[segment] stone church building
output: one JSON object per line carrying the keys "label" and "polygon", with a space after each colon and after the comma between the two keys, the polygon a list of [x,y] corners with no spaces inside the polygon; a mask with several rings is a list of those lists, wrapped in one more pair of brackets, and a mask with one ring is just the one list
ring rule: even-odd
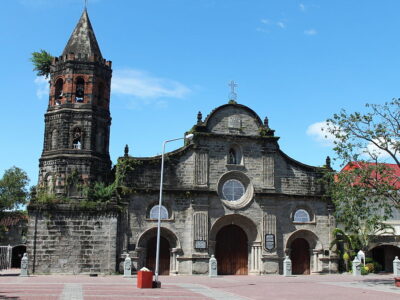
{"label": "stone church building", "polygon": [[111,120],[109,106],[110,102],[111,62],[103,58],[87,13],[85,9],[61,56],[54,59],[51,68],[49,105],[45,117],[44,145],[39,165],[39,196],[28,206],[29,216],[28,249],[32,271],[39,273],[108,273],[117,271],[126,254],[130,254],[135,270],[145,266],[154,270],[158,210],[161,209],[160,274],[208,274],[208,260],[213,253],[218,260],[218,274],[282,274],[283,261],[286,255],[291,257],[295,275],[337,271],[336,257],[329,251],[330,233],[335,225],[330,203],[324,196],[320,181],[324,168],[309,166],[290,158],[279,147],[278,140],[265,117],[263,121],[253,110],[232,100],[216,108],[204,119],[200,112],[192,129],[193,139],[185,141],[185,146],[165,155],[163,206],[158,207],[161,157],[131,157],[126,146],[124,157],[119,158],[119,164],[132,166],[125,171],[123,192],[119,191],[115,200],[102,207],[89,207],[81,187],[96,182],[110,183],[113,179],[109,149]]}

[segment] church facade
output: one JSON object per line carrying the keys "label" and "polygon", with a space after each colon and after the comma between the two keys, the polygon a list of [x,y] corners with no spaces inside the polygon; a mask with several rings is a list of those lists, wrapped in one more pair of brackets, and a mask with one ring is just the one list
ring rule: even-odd
{"label": "church facade", "polygon": [[[158,211],[161,209],[160,274],[208,274],[208,261],[213,254],[218,262],[218,273],[227,275],[264,274],[281,274],[285,256],[291,256],[294,274],[307,274],[337,271],[336,257],[328,250],[331,240],[330,233],[335,226],[331,204],[325,196],[320,179],[326,169],[303,164],[286,155],[279,147],[278,141],[266,118],[262,121],[255,111],[231,99],[230,103],[219,106],[203,119],[202,114],[198,113],[196,123],[191,130],[194,139],[185,140],[185,146],[165,155],[163,205],[158,207],[161,157],[131,157],[127,148],[118,163],[126,167],[123,179],[123,190],[117,190],[118,200],[100,209],[83,209],[63,203],[51,206],[41,206],[40,201],[32,202],[28,209],[30,217],[28,251],[32,262],[31,271],[46,273],[64,273],[115,272],[128,252],[136,270],[145,266],[154,271]],[[45,118],[45,130],[44,147],[40,163],[39,185],[47,194],[84,204],[86,200],[79,187],[96,182],[109,183],[112,177],[111,166],[108,150],[111,119],[109,110],[111,71],[111,62],[103,59],[85,9],[61,57],[54,59],[51,72],[49,105]]]}

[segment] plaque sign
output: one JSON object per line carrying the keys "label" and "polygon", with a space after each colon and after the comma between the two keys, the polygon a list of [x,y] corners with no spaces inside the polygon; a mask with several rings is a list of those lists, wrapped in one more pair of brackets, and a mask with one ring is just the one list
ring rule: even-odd
{"label": "plaque sign", "polygon": [[265,249],[269,251],[272,251],[275,247],[275,238],[274,234],[266,234],[265,237]]}
{"label": "plaque sign", "polygon": [[241,121],[240,117],[236,116],[230,116],[228,120],[228,127],[234,129],[240,129],[241,127]]}
{"label": "plaque sign", "polygon": [[207,244],[205,240],[195,240],[195,248],[198,249],[205,249],[207,248]]}

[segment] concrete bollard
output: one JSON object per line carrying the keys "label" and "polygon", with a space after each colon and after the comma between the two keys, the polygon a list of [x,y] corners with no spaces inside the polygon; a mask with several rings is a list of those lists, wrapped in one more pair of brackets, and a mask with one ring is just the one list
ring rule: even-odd
{"label": "concrete bollard", "polygon": [[21,260],[21,269],[20,274],[19,276],[23,277],[27,277],[29,276],[28,271],[28,258],[27,253],[24,253],[24,254]]}
{"label": "concrete bollard", "polygon": [[289,257],[290,256],[286,256],[283,262],[283,275],[286,276],[292,276],[292,263]]}
{"label": "concrete bollard", "polygon": [[131,268],[131,257],[130,259],[129,254],[126,254],[126,257],[124,261],[124,276],[122,277],[131,277],[132,273],[130,272],[132,271]]}
{"label": "concrete bollard", "polygon": [[400,261],[398,257],[397,255],[393,261],[393,275],[396,276],[400,276]]}
{"label": "concrete bollard", "polygon": [[352,263],[352,268],[353,276],[360,276],[361,274],[361,264],[360,260],[356,257],[355,257]]}
{"label": "concrete bollard", "polygon": [[217,261],[213,254],[211,257],[209,261],[209,277],[217,277],[218,275]]}

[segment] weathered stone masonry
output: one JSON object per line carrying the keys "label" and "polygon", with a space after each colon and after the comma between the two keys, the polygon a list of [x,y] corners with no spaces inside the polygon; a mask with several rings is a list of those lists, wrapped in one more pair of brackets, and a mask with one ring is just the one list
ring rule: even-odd
{"label": "weathered stone masonry", "polygon": [[281,274],[284,257],[288,254],[292,260],[294,273],[301,274],[319,273],[337,270],[336,257],[329,251],[330,233],[335,224],[331,214],[331,203],[325,196],[320,179],[326,169],[303,164],[289,157],[280,149],[278,141],[266,118],[262,121],[253,110],[234,101],[216,108],[203,120],[199,111],[197,121],[190,131],[194,136],[193,140],[185,142],[185,146],[165,155],[165,163],[163,207],[158,207],[161,157],[130,157],[127,148],[120,162],[132,162],[134,167],[124,177],[125,188],[117,207],[103,207],[81,210],[76,208],[86,200],[80,187],[96,182],[110,183],[111,163],[108,152],[111,121],[109,109],[111,73],[111,62],[103,59],[85,9],[62,55],[55,59],[51,68],[49,107],[45,116],[44,149],[40,160],[39,187],[48,195],[63,199],[67,198],[73,205],[57,205],[45,208],[34,203],[29,206],[29,257],[35,262],[30,268],[41,273],[108,273],[117,271],[126,254],[130,254],[134,270],[145,266],[154,270],[157,220],[159,208],[162,214],[160,253],[160,274],[207,274],[211,255],[216,255],[219,274]]}
{"label": "weathered stone masonry", "polygon": [[41,213],[37,211],[30,215],[29,226],[32,230],[28,245],[29,252],[29,256],[31,260],[31,272],[42,273],[66,273],[71,274],[88,273],[92,272],[97,273],[111,273],[115,271],[116,267],[116,259],[117,231],[118,214],[109,213],[105,214],[91,214],[67,211],[59,211],[53,212],[46,211]]}

